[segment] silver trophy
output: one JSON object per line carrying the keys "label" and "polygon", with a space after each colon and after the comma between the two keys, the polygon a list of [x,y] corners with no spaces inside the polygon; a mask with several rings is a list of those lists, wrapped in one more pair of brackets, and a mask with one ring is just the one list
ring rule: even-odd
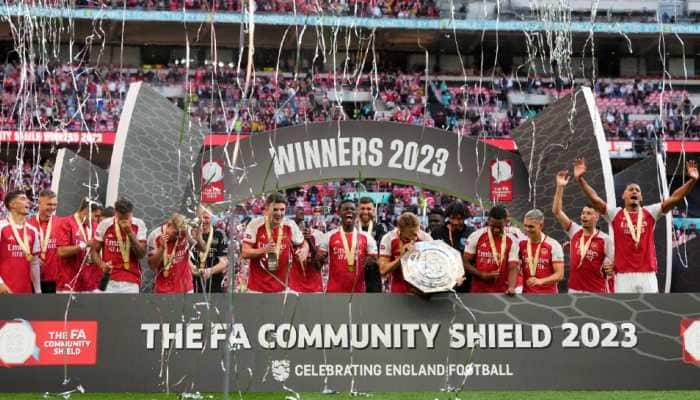
{"label": "silver trophy", "polygon": [[404,279],[423,293],[433,293],[450,291],[464,274],[464,268],[460,252],[440,240],[425,242],[416,242],[412,250],[401,256],[401,262]]}

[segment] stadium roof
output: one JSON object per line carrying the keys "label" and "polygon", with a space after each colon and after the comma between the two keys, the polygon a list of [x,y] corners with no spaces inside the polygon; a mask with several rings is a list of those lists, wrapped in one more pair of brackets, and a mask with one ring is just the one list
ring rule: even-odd
{"label": "stadium roof", "polygon": [[[332,16],[259,14],[255,13],[254,20],[257,24],[286,26],[293,25],[328,26],[403,29],[473,31],[527,31],[560,30],[584,33],[589,32],[608,33],[643,34],[668,33],[698,35],[700,31],[700,24],[686,23],[663,24],[659,23],[624,22],[572,22],[565,24],[546,23],[539,21],[516,21],[452,19],[447,18],[433,19],[370,18],[347,16]],[[4,17],[27,16],[27,10],[32,17],[42,17],[128,21],[172,22],[237,24],[248,22],[249,15],[240,13],[210,13],[198,11],[177,12],[165,11],[149,11],[130,9],[93,9],[51,8],[9,5],[3,5],[0,9]]]}

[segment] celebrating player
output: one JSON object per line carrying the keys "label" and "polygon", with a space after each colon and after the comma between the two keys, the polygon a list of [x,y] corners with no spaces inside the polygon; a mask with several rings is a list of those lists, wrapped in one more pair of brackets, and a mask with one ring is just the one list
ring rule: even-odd
{"label": "celebrating player", "polygon": [[[364,196],[359,199],[358,216],[358,227],[361,232],[366,232],[371,238],[375,240],[375,243],[379,243],[387,231],[385,224],[381,223],[376,223],[376,208],[373,198]],[[382,292],[382,279],[379,270],[379,266],[376,259],[369,259],[365,266],[365,286],[366,292]]]}
{"label": "celebrating player", "polygon": [[414,213],[406,212],[399,216],[397,220],[397,228],[387,234],[382,238],[380,246],[380,257],[379,264],[381,275],[390,275],[390,292],[395,293],[406,293],[411,291],[411,287],[404,279],[401,264],[401,256],[406,252],[411,251],[416,242],[423,241],[431,241],[432,239],[428,234],[420,230],[420,223],[418,218]]}
{"label": "celebrating player", "polygon": [[214,228],[212,224],[212,214],[210,210],[203,206],[199,206],[197,216],[201,222],[199,227],[192,229],[192,238],[196,241],[196,245],[193,250],[193,261],[197,270],[194,279],[194,287],[197,292],[224,292],[223,283],[228,264],[228,251],[224,233],[220,230]]}
{"label": "celebrating player", "polygon": [[70,216],[64,218],[61,224],[57,239],[57,252],[60,260],[57,278],[57,292],[73,292],[82,291],[91,292],[98,289],[103,273],[99,266],[93,261],[91,256],[86,257],[89,252],[89,247],[93,245],[93,235],[98,225],[96,221],[91,219],[92,214],[91,209],[95,204],[85,197],[81,203],[78,210]]}
{"label": "celebrating player", "polygon": [[6,219],[0,221],[0,294],[14,294],[32,293],[32,288],[35,293],[41,293],[40,274],[40,243],[38,231],[26,221],[30,202],[22,190],[15,190],[7,193],[4,199],[4,204],[9,213]]}
{"label": "celebrating player", "polygon": [[148,237],[148,264],[156,275],[154,293],[193,293],[192,269],[189,254],[189,237],[183,216],[179,214],[173,214],[165,223],[151,232]]}
{"label": "celebrating player", "polygon": [[40,261],[42,293],[55,293],[56,289],[56,279],[60,262],[56,248],[57,234],[60,228],[61,219],[54,215],[58,204],[57,195],[52,191],[47,189],[39,192],[38,210],[37,214],[28,220],[28,223],[39,231],[40,247],[40,253],[39,257]]}
{"label": "celebrating player", "polygon": [[508,277],[511,270],[518,272],[519,259],[518,255],[519,249],[518,240],[507,234],[506,229],[508,218],[506,209],[501,206],[493,206],[490,211],[487,222],[487,226],[476,231],[468,237],[463,256],[465,268],[473,277],[471,284],[471,293],[522,293],[522,277],[509,291]]}
{"label": "celebrating player", "polygon": [[376,242],[368,232],[362,231],[355,225],[356,214],[355,203],[351,200],[345,200],[340,203],[338,213],[341,219],[341,227],[332,230],[324,235],[319,246],[319,258],[329,257],[329,271],[328,282],[326,291],[330,293],[352,293],[365,292],[365,269],[368,264],[376,263],[377,248]]}
{"label": "celebrating player", "polygon": [[[139,260],[145,256],[147,233],[145,223],[140,219],[133,217],[133,204],[125,199],[118,199],[114,205],[115,213],[114,217],[104,219],[98,226],[94,238],[94,244],[91,248],[92,258],[105,274],[110,274],[110,279],[105,289],[112,293],[138,293],[141,279],[141,271]],[[99,251],[103,249],[101,257]]]}
{"label": "celebrating player", "polygon": [[[456,201],[449,204],[445,211],[447,218],[447,223],[443,223],[441,227],[431,232],[432,239],[442,240],[458,251],[460,254],[464,253],[468,237],[475,231],[471,226],[465,225],[465,218],[469,217],[469,211],[461,201]],[[455,289],[459,292],[469,292],[471,284],[471,275],[466,275],[463,283]]]}
{"label": "celebrating player", "polygon": [[556,188],[552,211],[556,219],[567,232],[570,239],[570,268],[568,285],[569,293],[606,293],[610,292],[607,282],[607,278],[612,275],[614,255],[613,244],[610,237],[596,228],[600,215],[594,208],[586,206],[582,209],[580,218],[581,225],[571,221],[562,208],[564,190],[570,179],[567,171],[560,171],[556,177]]}
{"label": "celebrating player", "polygon": [[308,247],[301,232],[296,224],[292,221],[284,218],[287,203],[285,197],[280,194],[272,194],[266,198],[264,216],[252,220],[247,226],[243,242],[242,257],[250,260],[250,267],[249,278],[247,287],[250,292],[264,293],[281,292],[290,287],[291,268],[302,268],[300,260],[306,260],[308,256]]}
{"label": "celebrating player", "polygon": [[658,293],[658,283],[656,275],[657,267],[657,262],[655,250],[654,231],[656,221],[680,203],[686,195],[692,191],[698,181],[698,170],[696,162],[691,160],[686,163],[688,180],[680,187],[673,192],[671,196],[661,202],[648,206],[642,206],[642,195],[640,186],[634,183],[628,184],[622,194],[623,208],[618,207],[614,204],[608,204],[600,198],[592,187],[585,181],[586,164],[584,159],[576,159],[574,163],[574,176],[581,188],[597,211],[611,224],[615,246],[614,252],[615,282],[615,293]]}
{"label": "celebrating player", "polygon": [[[519,255],[521,262],[524,285],[523,292],[527,294],[548,293],[558,293],[557,283],[563,279],[563,264],[564,258],[561,245],[555,240],[543,233],[544,215],[538,208],[527,212],[524,218],[524,226],[527,239],[519,242]],[[517,281],[517,274],[512,269],[509,275],[509,292],[513,292]]]}

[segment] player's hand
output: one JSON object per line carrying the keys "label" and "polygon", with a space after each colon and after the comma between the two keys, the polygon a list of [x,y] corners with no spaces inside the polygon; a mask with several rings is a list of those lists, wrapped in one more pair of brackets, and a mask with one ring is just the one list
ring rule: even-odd
{"label": "player's hand", "polygon": [[169,241],[170,237],[167,233],[162,233],[160,236],[160,242],[159,246],[164,249],[165,249],[168,241]]}
{"label": "player's hand", "polygon": [[405,253],[410,252],[413,250],[415,243],[412,241],[403,245],[400,252],[400,256],[403,256]]}
{"label": "player's hand", "polygon": [[466,281],[466,277],[463,275],[457,279],[457,284],[456,282],[455,287],[461,286]]}
{"label": "player's hand", "polygon": [[579,180],[586,173],[587,169],[585,161],[585,159],[581,158],[576,158],[573,163],[574,169],[573,173],[576,180]]}
{"label": "player's hand", "polygon": [[614,266],[615,265],[611,263],[607,263],[603,265],[603,271],[604,275],[609,276],[607,277],[613,276],[615,272]]}
{"label": "player's hand", "polygon": [[101,263],[100,267],[104,274],[105,273],[111,273],[111,272],[113,268],[110,261],[109,261],[105,263]]}
{"label": "player's hand", "polygon": [[499,271],[490,271],[486,272],[481,272],[479,278],[485,281],[489,281],[494,280],[494,281],[498,278],[500,274]]}
{"label": "player's hand", "polygon": [[568,171],[564,170],[560,171],[559,171],[556,177],[556,184],[558,187],[562,187],[566,186],[569,182],[570,181],[570,177]]}
{"label": "player's hand", "polygon": [[528,286],[540,286],[541,284],[541,280],[535,277],[529,277],[527,281]]}
{"label": "player's hand", "polygon": [[509,286],[506,290],[505,294],[510,296],[514,296],[516,293],[515,288]]}
{"label": "player's hand", "polygon": [[3,283],[1,283],[0,286],[0,295],[11,294],[12,294],[12,292],[10,288],[6,285]]}
{"label": "player's hand", "polygon": [[311,230],[309,227],[304,227],[303,232],[302,230],[305,240],[307,240],[307,241],[312,239],[313,238]]}
{"label": "player's hand", "polygon": [[696,161],[692,160],[690,160],[686,162],[687,174],[690,179],[697,180],[699,176],[698,169]]}
{"label": "player's hand", "polygon": [[295,254],[299,261],[303,264],[306,259],[308,258],[309,254],[309,250],[307,246],[302,246],[296,250]]}
{"label": "player's hand", "polygon": [[263,254],[275,252],[276,247],[275,243],[269,242],[262,247],[261,246],[261,250]]}
{"label": "player's hand", "polygon": [[118,222],[119,227],[123,230],[128,231],[126,232],[131,231],[131,223],[129,220],[125,219],[120,219]]}

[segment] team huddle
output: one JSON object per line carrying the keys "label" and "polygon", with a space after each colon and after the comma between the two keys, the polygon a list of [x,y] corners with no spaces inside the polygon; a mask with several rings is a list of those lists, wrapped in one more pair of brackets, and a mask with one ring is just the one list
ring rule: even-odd
{"label": "team huddle", "polygon": [[[475,231],[464,225],[465,210],[461,203],[453,203],[442,218],[431,224],[430,234],[422,230],[419,218],[410,211],[399,216],[395,228],[389,231],[381,224],[376,224],[375,205],[370,198],[362,197],[357,205],[351,200],[343,200],[336,209],[341,226],[324,233],[306,226],[303,214],[291,219],[285,217],[287,200],[282,194],[271,194],[266,200],[263,215],[252,220],[245,226],[241,258],[249,263],[247,292],[264,293],[291,291],[307,293],[418,292],[403,276],[400,259],[420,241],[442,240],[462,253],[465,273],[454,289],[461,292],[482,293],[556,293],[565,275],[565,258],[562,246],[544,232],[544,212],[534,209],[524,214],[523,231],[512,225],[507,208],[497,204],[489,210],[486,226]],[[196,225],[176,213],[149,234],[143,221],[133,216],[133,204],[122,198],[114,204],[113,216],[104,215],[100,206],[85,200],[73,215],[62,217],[54,216],[58,201],[54,192],[40,192],[38,214],[29,218],[29,200],[21,190],[6,193],[4,203],[9,212],[7,219],[0,221],[0,293],[85,292],[139,293],[141,281],[140,259],[145,257],[155,276],[154,293],[223,292],[225,271],[229,268],[225,235],[212,227],[210,210],[200,206]],[[686,182],[660,203],[642,207],[642,193],[638,184],[628,184],[622,195],[623,205],[607,204],[585,180],[586,166],[584,159],[574,160],[573,176],[590,203],[581,210],[579,222],[572,221],[562,210],[563,193],[570,180],[569,171],[557,173],[552,213],[570,238],[568,288],[570,293],[652,293],[658,291],[654,230],[656,221],[680,203],[698,181],[698,170],[695,161],[687,161]],[[599,230],[598,224],[601,217],[610,224],[611,236]]]}

